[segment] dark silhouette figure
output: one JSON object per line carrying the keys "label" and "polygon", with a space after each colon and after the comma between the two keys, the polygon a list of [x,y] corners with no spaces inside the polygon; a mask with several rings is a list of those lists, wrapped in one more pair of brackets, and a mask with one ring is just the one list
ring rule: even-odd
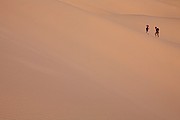
{"label": "dark silhouette figure", "polygon": [[146,25],[146,33],[149,34],[149,25]]}
{"label": "dark silhouette figure", "polygon": [[159,28],[157,27],[155,27],[155,37],[159,37]]}

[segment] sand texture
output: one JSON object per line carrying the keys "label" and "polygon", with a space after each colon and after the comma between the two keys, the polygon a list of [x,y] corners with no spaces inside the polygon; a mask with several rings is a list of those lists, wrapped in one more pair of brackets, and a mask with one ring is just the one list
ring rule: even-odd
{"label": "sand texture", "polygon": [[[180,0],[0,0],[0,120],[180,120],[180,23]],[[154,26],[160,27],[160,38],[154,36]],[[145,27],[146,23],[150,25],[149,36],[145,32]]]}

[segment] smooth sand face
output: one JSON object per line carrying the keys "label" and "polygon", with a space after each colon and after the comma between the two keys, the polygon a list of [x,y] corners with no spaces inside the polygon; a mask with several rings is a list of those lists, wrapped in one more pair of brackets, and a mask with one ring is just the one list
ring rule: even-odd
{"label": "smooth sand face", "polygon": [[[0,120],[180,120],[180,90],[179,86],[180,82],[180,37],[179,33],[180,25],[180,2],[176,0],[100,0],[93,1],[89,0],[25,0],[5,0],[0,2],[0,54],[1,58],[0,65]],[[160,27],[160,38],[154,38],[154,26]],[[149,35],[145,35],[145,25],[150,24],[150,31]]]}

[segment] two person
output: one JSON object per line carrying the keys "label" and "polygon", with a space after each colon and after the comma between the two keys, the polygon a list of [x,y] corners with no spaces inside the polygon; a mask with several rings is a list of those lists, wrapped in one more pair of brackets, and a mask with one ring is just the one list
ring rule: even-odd
{"label": "two person", "polygon": [[[159,37],[159,28],[157,27],[155,27],[155,37]],[[146,33],[149,34],[149,29],[150,29],[148,24],[147,26],[146,24]]]}

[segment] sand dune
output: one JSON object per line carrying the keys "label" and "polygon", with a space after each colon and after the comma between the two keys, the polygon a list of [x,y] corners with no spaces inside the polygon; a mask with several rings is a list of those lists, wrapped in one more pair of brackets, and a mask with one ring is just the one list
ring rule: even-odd
{"label": "sand dune", "polygon": [[[97,0],[31,0],[6,0],[0,2],[0,55],[1,59],[0,64],[0,120],[113,120],[179,120],[180,102],[180,90],[179,86],[180,80],[180,37],[179,33],[180,25],[180,2],[176,0]],[[160,38],[154,37],[154,26],[160,27]],[[146,24],[150,24],[150,34],[146,36],[144,28]]]}

